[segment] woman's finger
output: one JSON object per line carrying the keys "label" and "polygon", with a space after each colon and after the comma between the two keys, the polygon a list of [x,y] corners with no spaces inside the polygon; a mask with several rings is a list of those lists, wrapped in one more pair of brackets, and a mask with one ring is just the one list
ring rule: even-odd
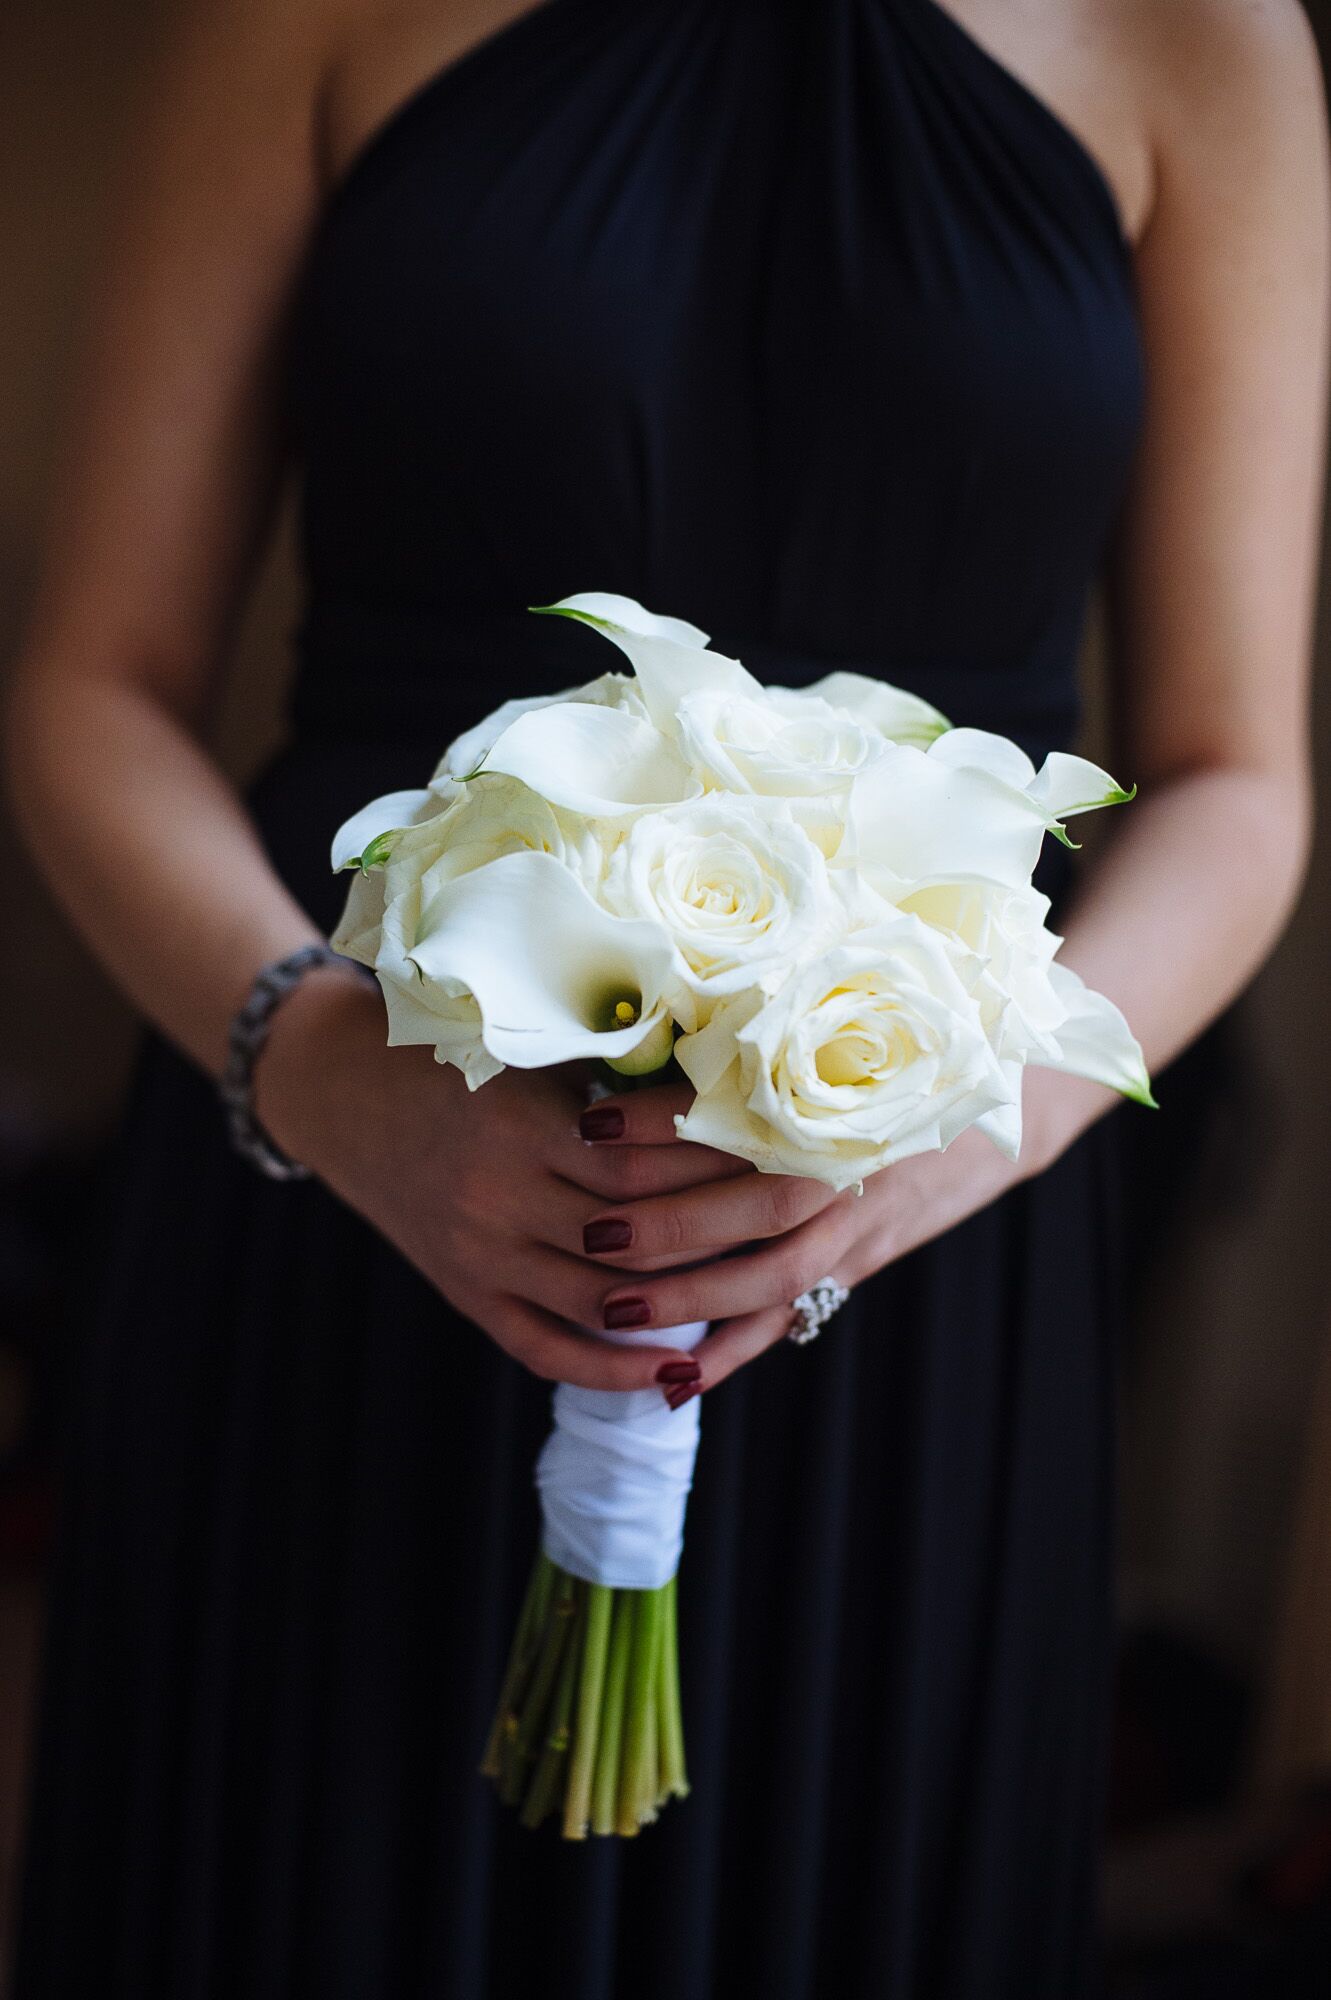
{"label": "woman's finger", "polygon": [[[746,1315],[724,1321],[700,1343],[695,1351],[702,1368],[702,1378],[694,1392],[713,1388],[747,1363],[757,1358],[786,1337],[796,1318],[791,1306],[784,1305],[758,1313]],[[691,1385],[681,1385],[681,1398]]]}
{"label": "woman's finger", "polygon": [[598,1323],[610,1330],[664,1327],[691,1321],[730,1319],[784,1306],[839,1265],[851,1226],[845,1208],[835,1205],[761,1250],[729,1259],[717,1260],[687,1271],[665,1273],[655,1277],[627,1276],[603,1295]]}
{"label": "woman's finger", "polygon": [[677,1384],[697,1366],[687,1353],[667,1345],[623,1347],[571,1329],[557,1318],[521,1298],[507,1297],[491,1302],[483,1314],[485,1331],[514,1359],[541,1379],[583,1388],[626,1392],[664,1386],[659,1373],[663,1368],[675,1371],[673,1379]]}
{"label": "woman's finger", "polygon": [[595,1214],[584,1222],[578,1246],[587,1256],[641,1260],[661,1258],[683,1260],[754,1241],[784,1235],[819,1214],[840,1197],[815,1179],[748,1173],[714,1185],[648,1198]]}
{"label": "woman's finger", "polygon": [[593,1196],[598,1205],[634,1201],[695,1186],[703,1186],[755,1172],[748,1164],[734,1156],[690,1143],[673,1146],[591,1146],[576,1139],[552,1161],[556,1173]]}
{"label": "woman's finger", "polygon": [[493,1283],[503,1286],[506,1293],[520,1298],[576,1328],[595,1334],[604,1329],[603,1302],[606,1272],[582,1257],[526,1239],[513,1242],[501,1268],[493,1273]]}
{"label": "woman's finger", "polygon": [[621,1095],[602,1098],[581,1112],[578,1131],[583,1142],[590,1145],[671,1145],[680,1143],[674,1119],[686,1115],[696,1096],[692,1085],[682,1080],[641,1088]]}

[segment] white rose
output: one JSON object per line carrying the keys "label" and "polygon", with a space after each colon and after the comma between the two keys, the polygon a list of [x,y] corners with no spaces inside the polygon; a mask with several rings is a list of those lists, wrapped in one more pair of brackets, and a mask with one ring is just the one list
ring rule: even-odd
{"label": "white rose", "polygon": [[662,925],[675,950],[676,1018],[689,1030],[707,1019],[718,1000],[783,970],[844,928],[841,907],[830,886],[822,854],[782,801],[712,795],[638,818],[614,856],[602,895],[608,906],[624,916],[642,917]]}
{"label": "white rose", "polygon": [[752,692],[705,689],[685,695],[678,706],[678,729],[683,753],[707,785],[729,791],[792,797],[845,793],[856,775],[872,766],[887,747],[882,733],[817,695],[781,687]]}
{"label": "white rose", "polygon": [[839,670],[810,685],[806,692],[821,697],[891,741],[926,747],[951,727],[946,717],[921,698],[877,678]]}
{"label": "white rose", "polygon": [[852,1185],[892,1161],[941,1146],[1009,1099],[1011,1086],[989,1044],[974,1000],[963,983],[941,938],[910,913],[891,912],[879,925],[834,948],[792,976],[771,998],[750,994],[718,1010],[708,1027],[676,1044],[677,1057],[699,1093],[680,1129],[683,1136],[747,1158],[763,1171],[806,1175],[839,1189]]}
{"label": "white rose", "polygon": [[1011,889],[1001,884],[975,880],[925,886],[903,898],[900,907],[915,914],[949,940],[964,959],[988,1038],[1014,1084],[1013,1102],[981,1122],[989,1135],[1015,1158],[1021,1139],[1020,1102],[1013,1072],[1028,1063],[1082,1075],[1144,1103],[1153,1104],[1143,1053],[1119,1009],[1055,960],[1063,940],[1045,926],[1050,901],[1033,888]]}
{"label": "white rose", "polygon": [[1061,939],[1046,928],[1050,900],[1032,887],[1018,888],[980,879],[922,886],[901,899],[899,907],[916,914],[983,967],[974,990],[991,1044],[1000,1058],[1027,1061],[1038,1053],[1057,1054],[1053,1033],[1066,1017],[1066,1009],[1055,993],[1049,974]]}

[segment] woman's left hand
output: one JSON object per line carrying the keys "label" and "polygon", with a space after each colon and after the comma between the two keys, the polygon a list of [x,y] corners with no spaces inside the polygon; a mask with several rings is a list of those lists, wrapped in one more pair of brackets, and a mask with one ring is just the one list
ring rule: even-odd
{"label": "woman's left hand", "polygon": [[[1046,1156],[1043,1148],[1030,1142],[1017,1163],[1009,1162],[983,1135],[968,1130],[943,1152],[920,1154],[870,1176],[859,1196],[851,1189],[835,1195],[815,1181],[745,1173],[685,1197],[669,1196],[626,1202],[595,1217],[587,1232],[587,1250],[632,1271],[607,1290],[602,1304],[606,1328],[664,1327],[710,1318],[714,1328],[694,1352],[702,1368],[702,1381],[672,1395],[676,1403],[717,1383],[785,1337],[794,1323],[793,1300],[825,1276],[850,1287],[962,1221],[1038,1171]],[[616,1227],[631,1230],[631,1243],[601,1251],[600,1242]],[[689,1268],[643,1271],[668,1255],[676,1264],[693,1256]],[[744,1247],[718,1258],[718,1253],[738,1240]],[[616,1100],[632,1118],[633,1098]]]}

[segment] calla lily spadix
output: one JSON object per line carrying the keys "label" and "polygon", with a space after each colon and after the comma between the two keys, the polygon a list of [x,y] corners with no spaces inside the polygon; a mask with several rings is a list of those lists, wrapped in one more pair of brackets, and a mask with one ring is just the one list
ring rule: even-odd
{"label": "calla lily spadix", "polygon": [[[1142,1053],[1119,1009],[1061,964],[1048,901],[1031,882],[1047,835],[1069,844],[1067,819],[1132,797],[1093,762],[1056,750],[1038,767],[1008,738],[950,723],[920,696],[843,667],[803,689],[766,687],[694,625],[594,591],[532,609],[585,625],[591,666],[608,639],[624,664],[564,692],[508,700],[445,749],[428,786],[375,799],[338,831],[331,862],[351,875],[335,946],[376,972],[393,1045],[425,1044],[477,1089],[507,1065],[523,1070],[599,1057],[622,1077],[676,1063],[696,1092],[679,1133],[774,1174],[803,1175],[840,1190],[974,1127],[1011,1159],[1021,1152],[1023,1070],[1032,1063],[1070,1071],[1152,1104]],[[679,1699],[674,1584],[698,1434],[698,1402],[671,1409],[655,1389],[625,1396],[559,1386],[538,1474],[543,1535],[482,1767],[530,1826],[558,1811],[566,1837],[635,1832],[686,1789]],[[639,1337],[688,1350],[707,1332],[702,1322]]]}

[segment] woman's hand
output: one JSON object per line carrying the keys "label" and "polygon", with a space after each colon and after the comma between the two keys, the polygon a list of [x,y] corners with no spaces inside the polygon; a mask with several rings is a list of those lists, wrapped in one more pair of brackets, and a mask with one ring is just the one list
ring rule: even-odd
{"label": "woman's hand", "polygon": [[[851,1190],[836,1194],[814,1181],[744,1171],[727,1180],[661,1196],[646,1195],[597,1212],[585,1227],[585,1247],[607,1264],[643,1271],[649,1262],[667,1256],[677,1268],[650,1277],[620,1280],[604,1289],[600,1324],[609,1327],[658,1327],[709,1318],[715,1327],[696,1350],[702,1378],[666,1390],[675,1405],[719,1382],[783,1338],[793,1325],[792,1301],[820,1279],[829,1276],[852,1288],[874,1272],[952,1227],[1037,1171],[1060,1148],[1045,1138],[1057,1110],[1043,1102],[1019,1164],[1009,1163],[983,1135],[967,1131],[943,1153],[922,1154],[873,1175],[858,1196]],[[639,1149],[647,1122],[632,1095],[597,1108],[606,1120],[596,1150]],[[699,1264],[739,1245],[746,1247],[722,1261]],[[648,1115],[656,1139],[662,1139],[655,1111]],[[1056,1091],[1065,1079],[1048,1079]]]}
{"label": "woman's hand", "polygon": [[256,1073],[256,1113],[280,1146],[308,1166],[403,1253],[452,1305],[540,1377],[593,1388],[630,1390],[678,1379],[697,1378],[697,1365],[670,1344],[620,1347],[578,1330],[602,1327],[606,1274],[584,1254],[584,1228],[612,1200],[690,1198],[744,1169],[728,1156],[676,1142],[672,1112],[685,1106],[676,1095],[649,1090],[636,1100],[633,1140],[605,1148],[587,1142],[578,1126],[587,1103],[585,1078],[576,1071],[506,1071],[475,1093],[424,1049],[388,1049],[380,994],[357,974],[333,969],[310,975],[279,1009]]}

